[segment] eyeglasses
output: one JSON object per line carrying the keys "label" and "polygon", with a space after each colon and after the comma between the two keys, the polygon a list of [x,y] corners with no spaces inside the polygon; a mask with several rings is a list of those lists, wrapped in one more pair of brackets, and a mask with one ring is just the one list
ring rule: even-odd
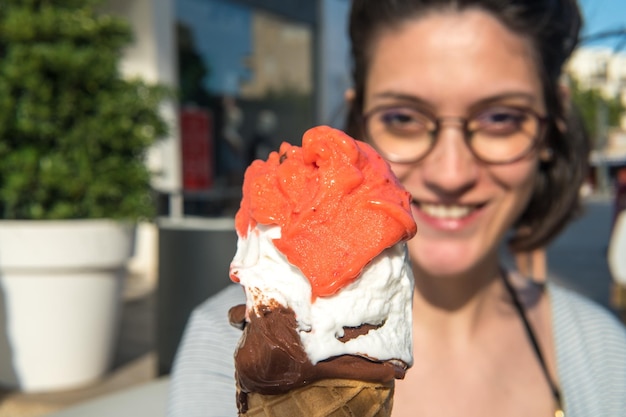
{"label": "eyeglasses", "polygon": [[436,118],[418,108],[407,106],[386,106],[375,108],[364,115],[363,119],[366,137],[382,156],[390,162],[399,163],[415,163],[425,158],[434,147],[444,125],[455,126],[462,130],[466,144],[474,156],[482,162],[492,164],[506,164],[520,160],[536,148],[544,136],[547,119],[526,108],[506,106],[496,106],[484,109],[467,118],[455,117]]}

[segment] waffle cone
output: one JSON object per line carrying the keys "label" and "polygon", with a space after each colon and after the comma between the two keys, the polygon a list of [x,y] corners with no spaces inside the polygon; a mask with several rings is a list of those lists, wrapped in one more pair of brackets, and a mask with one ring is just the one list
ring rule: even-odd
{"label": "waffle cone", "polygon": [[390,417],[393,401],[394,381],[385,384],[343,379],[327,379],[312,383],[304,387],[296,389],[284,394],[276,395],[264,395],[255,393],[248,394],[248,410],[239,417]]}

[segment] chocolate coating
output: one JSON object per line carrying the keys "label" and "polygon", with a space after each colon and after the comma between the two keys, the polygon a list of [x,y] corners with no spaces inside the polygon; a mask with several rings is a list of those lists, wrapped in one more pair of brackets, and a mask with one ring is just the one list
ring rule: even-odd
{"label": "chocolate coating", "polygon": [[[269,395],[280,394],[318,380],[332,378],[342,378],[384,383],[404,377],[406,367],[401,361],[377,361],[354,355],[343,355],[313,364],[309,360],[298,335],[295,314],[292,310],[277,303],[275,305],[258,307],[258,314],[250,314],[249,323],[245,319],[245,305],[234,306],[229,312],[230,323],[237,328],[243,328],[243,333],[235,354],[235,363],[237,384],[241,392],[237,399],[240,410],[246,408],[246,393],[252,392]],[[344,342],[377,327],[366,323],[362,328],[346,328],[346,333],[340,340]]]}

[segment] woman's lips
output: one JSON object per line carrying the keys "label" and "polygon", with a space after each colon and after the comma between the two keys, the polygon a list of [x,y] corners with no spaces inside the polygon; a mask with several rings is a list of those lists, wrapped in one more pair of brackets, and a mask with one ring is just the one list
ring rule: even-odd
{"label": "woman's lips", "polygon": [[472,223],[481,212],[485,204],[454,204],[432,203],[421,202],[413,199],[414,212],[422,223],[426,223],[437,229],[450,230],[456,230],[461,229]]}

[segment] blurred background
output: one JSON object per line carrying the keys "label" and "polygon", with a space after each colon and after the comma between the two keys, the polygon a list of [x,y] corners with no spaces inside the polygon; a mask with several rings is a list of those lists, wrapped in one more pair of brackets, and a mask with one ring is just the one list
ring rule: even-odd
{"label": "blurred background", "polygon": [[[122,77],[168,86],[176,95],[158,107],[169,132],[147,150],[144,161],[149,171],[155,216],[138,222],[130,261],[124,263],[112,334],[112,350],[101,373],[84,382],[68,386],[29,389],[20,384],[19,366],[11,370],[15,382],[0,389],[0,417],[82,415],[103,415],[75,407],[92,406],[104,409],[120,402],[120,395],[131,394],[143,398],[142,410],[148,414],[149,403],[164,410],[168,374],[189,313],[197,304],[229,284],[227,269],[236,247],[233,218],[238,206],[245,167],[255,158],[264,158],[284,141],[299,144],[303,132],[313,125],[324,124],[342,128],[344,115],[344,91],[350,87],[350,68],[345,24],[350,0],[103,0],[98,7],[99,13],[119,17],[131,26],[133,37],[119,58],[118,69]],[[546,251],[549,277],[591,297],[619,316],[622,307],[612,292],[616,284],[607,257],[622,184],[626,181],[626,3],[622,0],[580,0],[586,17],[582,45],[567,65],[567,83],[593,141],[589,178],[581,191],[586,205],[583,215]],[[44,360],[55,361],[44,343],[37,350]],[[6,283],[2,286],[4,304],[11,304]],[[15,356],[16,343],[7,342]],[[11,327],[7,312],[4,327]],[[43,290],[30,286],[31,293]]]}

